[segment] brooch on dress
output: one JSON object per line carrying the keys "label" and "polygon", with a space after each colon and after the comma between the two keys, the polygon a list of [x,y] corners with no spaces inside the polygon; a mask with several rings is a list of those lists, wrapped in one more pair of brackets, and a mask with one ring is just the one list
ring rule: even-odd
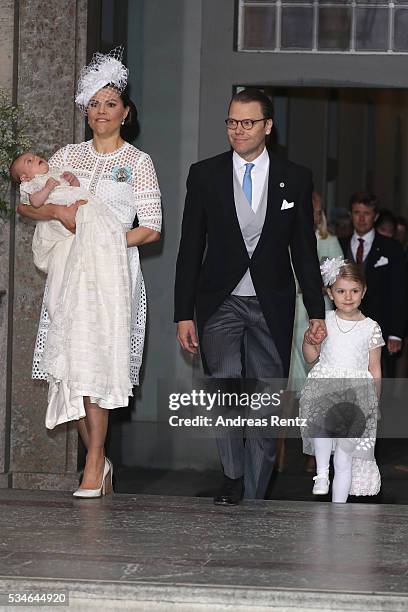
{"label": "brooch on dress", "polygon": [[112,168],[112,173],[113,179],[117,182],[130,182],[132,177],[132,173],[131,168],[130,166],[116,166]]}

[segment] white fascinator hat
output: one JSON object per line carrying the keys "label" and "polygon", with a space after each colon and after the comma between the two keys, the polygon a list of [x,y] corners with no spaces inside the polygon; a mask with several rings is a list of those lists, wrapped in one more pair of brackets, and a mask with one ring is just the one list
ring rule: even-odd
{"label": "white fascinator hat", "polygon": [[93,95],[107,85],[112,85],[119,93],[123,92],[127,85],[128,77],[128,69],[122,64],[123,51],[123,47],[119,46],[114,49],[107,54],[98,52],[94,54],[89,64],[83,67],[78,80],[76,93],[75,102],[84,114],[86,114],[86,110]]}

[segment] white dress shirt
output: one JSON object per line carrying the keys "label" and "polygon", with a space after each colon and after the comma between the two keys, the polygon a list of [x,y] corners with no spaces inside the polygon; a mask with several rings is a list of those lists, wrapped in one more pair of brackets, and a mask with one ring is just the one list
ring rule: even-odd
{"label": "white dress shirt", "polygon": [[371,249],[375,236],[375,230],[371,229],[369,232],[361,236],[354,232],[352,236],[350,245],[354,260],[356,260],[356,255],[359,244],[360,246],[359,238],[362,238],[364,241],[363,260],[364,262],[369,253]]}
{"label": "white dress shirt", "polygon": [[[260,202],[264,185],[269,169],[270,159],[267,151],[265,147],[263,151],[254,161],[250,162],[254,164],[251,172],[252,184],[252,210],[256,212]],[[242,187],[242,185],[246,167],[247,161],[240,156],[234,151],[233,154],[233,167],[237,177]]]}

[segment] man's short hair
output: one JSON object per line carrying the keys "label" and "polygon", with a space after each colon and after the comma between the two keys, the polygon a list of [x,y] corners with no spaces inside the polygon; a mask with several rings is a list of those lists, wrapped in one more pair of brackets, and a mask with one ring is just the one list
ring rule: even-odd
{"label": "man's short hair", "polygon": [[231,99],[229,106],[230,107],[233,102],[239,102],[243,103],[258,102],[261,106],[263,117],[266,119],[273,119],[274,113],[274,109],[272,101],[268,95],[261,90],[254,88],[247,88],[234,94]]}
{"label": "man's short hair", "polygon": [[373,209],[375,213],[379,213],[379,203],[378,199],[374,194],[367,192],[359,191],[352,194],[350,198],[349,203],[350,210],[352,210],[352,206],[359,203],[369,207]]}

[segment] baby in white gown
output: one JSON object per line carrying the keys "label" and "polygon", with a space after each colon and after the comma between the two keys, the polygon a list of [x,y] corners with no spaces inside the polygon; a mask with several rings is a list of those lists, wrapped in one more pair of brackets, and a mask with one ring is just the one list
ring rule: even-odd
{"label": "baby in white gown", "polygon": [[68,168],[50,168],[45,160],[28,151],[16,159],[10,169],[13,179],[20,182],[21,202],[38,208],[45,204],[70,205],[79,200],[86,200],[86,204],[78,208],[76,216],[76,233],[72,234],[57,220],[41,221],[37,223],[33,241],[34,264],[47,274],[47,290],[46,305],[51,322],[41,364],[50,384],[46,423],[48,429],[67,421],[84,417],[83,396],[89,396],[92,402],[108,409],[127,405],[132,386],[129,376],[130,316],[130,285],[125,228],[100,199],[80,187],[79,181]]}
{"label": "baby in white gown", "polygon": [[[47,161],[31,153],[27,152],[18,157],[11,166],[11,172],[14,179],[20,182],[20,203],[38,208],[45,204],[65,205],[69,206],[80,200],[84,200],[89,204],[103,207],[103,203],[88,191],[80,187],[79,181],[70,168],[50,168]],[[49,315],[53,317],[60,295],[66,260],[70,251],[75,235],[67,229],[57,220],[37,221],[32,244],[33,259],[36,267],[47,274],[47,281],[48,287],[46,305]]]}

